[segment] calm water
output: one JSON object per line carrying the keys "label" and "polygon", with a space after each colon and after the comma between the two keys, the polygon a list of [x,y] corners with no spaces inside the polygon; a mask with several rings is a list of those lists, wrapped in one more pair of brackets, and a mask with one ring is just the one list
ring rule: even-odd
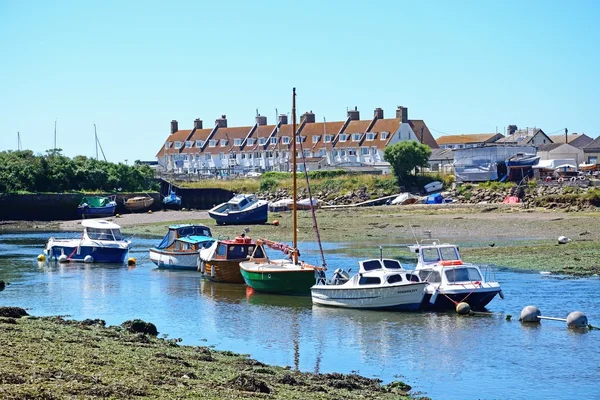
{"label": "calm water", "polygon": [[[413,390],[436,399],[600,399],[600,331],[582,332],[568,330],[563,322],[545,321],[537,327],[522,326],[518,321],[520,310],[530,304],[538,306],[545,315],[564,318],[570,311],[584,311],[593,325],[600,325],[599,279],[573,279],[499,270],[497,275],[506,295],[506,300],[495,299],[488,308],[497,315],[481,317],[460,317],[453,314],[420,313],[416,314],[344,310],[313,307],[309,298],[302,298],[256,294],[247,295],[244,285],[213,284],[202,280],[198,272],[157,270],[147,259],[147,249],[159,240],[135,239],[131,255],[138,259],[137,267],[75,264],[68,265],[46,264],[39,265],[35,259],[49,236],[66,237],[64,233],[47,234],[0,235],[0,279],[13,283],[0,293],[0,304],[27,307],[33,315],[69,315],[75,319],[100,318],[111,324],[119,324],[127,319],[140,318],[155,323],[162,334],[182,338],[184,344],[200,344],[247,354],[266,363],[290,366],[304,371],[358,373],[386,381],[400,379],[412,385]],[[345,256],[343,248],[329,243],[326,247],[329,268],[355,266],[355,259]],[[314,244],[302,245],[304,260],[318,264],[318,254]],[[514,316],[510,323],[505,320],[506,313]]]}

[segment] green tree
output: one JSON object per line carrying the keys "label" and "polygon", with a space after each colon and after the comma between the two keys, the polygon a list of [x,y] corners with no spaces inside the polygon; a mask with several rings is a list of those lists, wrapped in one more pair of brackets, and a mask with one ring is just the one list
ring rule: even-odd
{"label": "green tree", "polygon": [[391,164],[392,170],[398,182],[402,182],[416,167],[420,167],[426,164],[431,154],[431,150],[427,145],[421,144],[415,141],[410,140],[394,144],[387,147],[384,152],[384,159]]}

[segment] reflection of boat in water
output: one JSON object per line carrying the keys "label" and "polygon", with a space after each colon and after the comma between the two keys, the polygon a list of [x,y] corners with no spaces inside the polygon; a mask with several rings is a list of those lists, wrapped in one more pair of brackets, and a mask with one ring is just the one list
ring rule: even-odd
{"label": "reflection of boat in water", "polygon": [[[200,251],[200,270],[208,280],[215,282],[224,282],[242,284],[244,283],[244,279],[240,272],[240,262],[248,261],[250,257],[255,251],[256,243],[251,239],[245,236],[245,231],[243,234],[233,239],[228,239],[220,240],[208,248]],[[254,257],[263,257],[258,249]]]}
{"label": "reflection of boat in water", "polygon": [[327,306],[362,309],[392,309],[408,311],[417,311],[421,305],[424,295],[424,288],[429,284],[425,282],[419,282],[419,278],[403,268],[398,260],[388,259],[372,259],[359,262],[359,272],[350,278],[346,272],[339,269],[335,271],[332,280],[325,282],[321,280],[310,289],[313,303]]}
{"label": "reflection of boat in water", "polygon": [[249,287],[247,287],[246,294],[246,299],[248,303],[255,305],[274,307],[299,308],[303,308],[310,309],[312,306],[311,298],[306,296],[297,296],[279,295],[256,292]]}
{"label": "reflection of boat in water", "polygon": [[430,283],[425,289],[426,294],[423,300],[424,308],[435,310],[454,310],[459,302],[466,302],[475,310],[482,310],[498,294],[503,297],[499,283],[495,281],[486,281],[480,270],[476,265],[464,263],[460,256],[457,246],[450,244],[440,244],[438,240],[427,239],[408,248],[417,254],[418,260],[415,270],[421,280]]}
{"label": "reflection of boat in water", "polygon": [[84,229],[81,239],[58,239],[50,238],[47,243],[44,252],[49,258],[54,258],[60,261],[78,261],[100,263],[124,263],[129,250],[130,241],[124,239],[120,230],[120,226],[114,223],[102,220],[83,220],[81,223]]}
{"label": "reflection of boat in water", "polygon": [[246,297],[246,288],[244,285],[223,283],[216,283],[201,279],[200,284],[200,291],[203,296],[208,297],[215,301],[230,303],[241,303]]}
{"label": "reflection of boat in water", "polygon": [[237,194],[230,200],[215,207],[208,211],[211,218],[215,219],[218,225],[251,224],[259,224],[267,222],[268,218],[268,202],[264,200],[260,200],[253,194]]}
{"label": "reflection of boat in water", "polygon": [[185,225],[172,225],[160,244],[149,250],[151,261],[160,268],[185,269],[197,269],[199,250],[212,245],[215,239],[211,237],[211,232],[209,228],[203,225],[183,224]]}

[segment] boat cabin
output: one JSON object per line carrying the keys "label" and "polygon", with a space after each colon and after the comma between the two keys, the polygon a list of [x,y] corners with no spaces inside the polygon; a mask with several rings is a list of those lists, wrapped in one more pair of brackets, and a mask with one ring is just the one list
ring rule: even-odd
{"label": "boat cabin", "polygon": [[253,194],[240,194],[236,195],[226,203],[226,209],[229,211],[240,211],[257,202],[258,198]]}
{"label": "boat cabin", "polygon": [[[394,259],[372,259],[359,262],[359,272],[351,279],[358,280],[357,285],[379,285],[386,281],[389,284],[408,281],[409,282],[419,282],[418,276],[413,274],[409,271],[404,269],[399,261]],[[345,280],[340,270],[336,270],[332,279],[332,283],[337,284],[341,284],[348,280],[347,275]]]}
{"label": "boat cabin", "polygon": [[470,264],[463,263],[457,246],[449,244],[439,244],[434,240],[432,244],[424,245],[410,246],[411,251],[418,253],[418,260],[416,268],[420,279],[432,283],[441,283],[443,282],[451,284],[465,282],[482,282],[483,278],[478,267]]}
{"label": "boat cabin", "polygon": [[231,239],[219,241],[215,255],[215,259],[228,260],[247,259],[252,255],[256,258],[265,258],[264,251],[262,246],[257,246],[256,242],[249,238],[239,236],[234,239]]}
{"label": "boat cabin", "polygon": [[409,246],[410,251],[417,253],[418,262],[416,268],[417,270],[424,267],[438,264],[447,265],[457,265],[462,264],[462,262],[459,251],[457,246],[450,244],[441,244],[437,241],[433,241],[429,244],[424,244]]}
{"label": "boat cabin", "polygon": [[120,241],[124,240],[122,234],[120,230],[120,226],[114,223],[108,221],[102,220],[85,220],[81,222],[84,229],[84,239],[86,238],[91,240],[110,241]]}
{"label": "boat cabin", "polygon": [[156,249],[164,249],[172,247],[175,250],[182,250],[193,249],[197,250],[205,247],[204,245],[199,247],[194,245],[201,243],[208,243],[209,246],[214,240],[210,228],[204,225],[185,224],[181,225],[171,225],[168,232]]}

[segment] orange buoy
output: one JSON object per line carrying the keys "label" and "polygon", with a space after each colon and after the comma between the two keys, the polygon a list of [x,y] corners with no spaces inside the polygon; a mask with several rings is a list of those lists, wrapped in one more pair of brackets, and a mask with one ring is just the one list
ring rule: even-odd
{"label": "orange buoy", "polygon": [[277,226],[279,226],[279,220],[274,220],[272,223],[272,225]]}

